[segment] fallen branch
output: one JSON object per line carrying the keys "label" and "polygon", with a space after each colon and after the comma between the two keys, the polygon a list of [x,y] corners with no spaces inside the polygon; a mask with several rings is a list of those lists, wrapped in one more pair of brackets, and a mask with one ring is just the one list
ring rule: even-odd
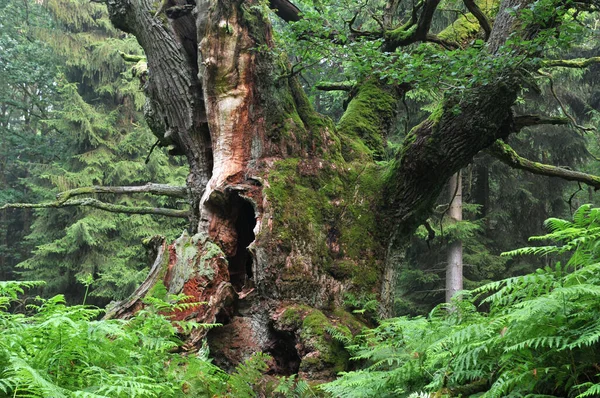
{"label": "fallen branch", "polygon": [[600,177],[589,174],[576,171],[561,167],[535,162],[524,158],[520,156],[507,144],[498,139],[492,146],[487,149],[488,153],[511,167],[527,171],[535,174],[561,178],[568,181],[574,181],[583,183],[593,187],[596,190],[600,189]]}
{"label": "fallen branch", "polygon": [[57,202],[64,202],[76,196],[92,194],[118,194],[141,193],[151,193],[149,194],[180,198],[187,198],[188,193],[186,187],[182,186],[175,186],[164,184],[148,183],[141,186],[119,186],[115,187],[107,186],[94,186],[77,188],[59,193],[57,196]]}
{"label": "fallen branch", "polygon": [[143,215],[147,214],[178,218],[188,218],[191,213],[187,210],[171,209],[167,208],[145,207],[128,206],[106,203],[93,198],[85,198],[83,199],[73,199],[65,201],[58,201],[34,204],[28,203],[9,203],[0,207],[1,210],[13,208],[57,208],[78,206],[91,207],[114,213],[135,214]]}

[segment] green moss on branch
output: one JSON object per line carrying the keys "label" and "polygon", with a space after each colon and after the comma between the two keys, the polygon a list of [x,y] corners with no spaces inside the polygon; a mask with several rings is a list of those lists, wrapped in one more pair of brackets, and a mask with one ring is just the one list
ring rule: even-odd
{"label": "green moss on branch", "polygon": [[600,177],[560,167],[554,166],[532,161],[519,156],[508,144],[498,140],[488,149],[488,153],[502,161],[504,163],[514,168],[521,169],[535,174],[561,178],[568,181],[574,181],[583,183],[600,190]]}
{"label": "green moss on branch", "polygon": [[390,128],[395,121],[399,96],[394,88],[383,87],[372,81],[367,81],[360,85],[356,94],[349,104],[337,127],[342,139],[344,157],[348,160],[364,157],[365,153],[376,159],[382,159],[385,149],[385,138]]}
{"label": "green moss on branch", "polygon": [[593,64],[600,63],[600,57],[593,57],[589,58],[582,58],[566,60],[548,60],[542,61],[542,67],[557,67],[580,68],[585,68]]}

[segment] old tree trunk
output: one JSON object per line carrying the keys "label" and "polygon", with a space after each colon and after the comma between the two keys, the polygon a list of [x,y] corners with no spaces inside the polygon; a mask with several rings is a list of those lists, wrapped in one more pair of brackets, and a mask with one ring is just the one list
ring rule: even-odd
{"label": "old tree trunk", "polygon": [[[282,374],[299,373],[311,379],[328,379],[346,366],[347,354],[328,334],[331,327],[343,333],[355,333],[362,324],[340,308],[346,294],[362,299],[378,298],[383,303],[381,313],[390,315],[396,267],[401,263],[408,236],[425,220],[445,182],[482,150],[514,131],[512,107],[520,85],[513,73],[499,74],[491,83],[447,97],[438,113],[411,131],[391,169],[384,170],[373,161],[393,120],[405,86],[389,87],[367,80],[354,87],[353,98],[338,125],[314,112],[295,77],[291,76],[287,62],[273,55],[272,29],[257,0],[230,0],[164,1],[162,5],[152,0],[106,0],[113,24],[124,31],[134,35],[146,52],[149,73],[144,88],[148,98],[145,111],[150,128],[173,154],[186,155],[190,168],[188,188],[193,210],[190,230],[173,243],[157,242],[157,256],[148,279],[129,300],[112,309],[111,316],[125,316],[141,306],[140,297],[151,293],[155,285],[162,282],[171,293],[184,293],[206,303],[175,315],[182,318],[221,323],[225,326],[210,330],[207,337],[217,364],[230,367],[258,350],[272,354],[271,372]],[[385,34],[387,50],[421,40],[427,36],[431,17],[439,1],[427,1],[411,35]],[[512,13],[499,14],[489,37],[489,50],[492,55],[512,30]],[[279,15],[287,21],[298,20],[298,10],[286,1],[278,1]],[[199,343],[206,332],[198,331],[189,336],[190,348]],[[504,3],[500,9],[518,4],[513,0]]]}

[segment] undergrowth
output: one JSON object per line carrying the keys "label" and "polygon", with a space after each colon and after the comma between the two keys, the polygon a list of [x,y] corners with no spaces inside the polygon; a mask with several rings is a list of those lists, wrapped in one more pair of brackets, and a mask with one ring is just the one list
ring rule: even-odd
{"label": "undergrowth", "polygon": [[[448,305],[439,305],[426,317],[411,318],[405,317],[385,320],[377,328],[364,332],[347,345],[355,360],[365,365],[361,370],[341,374],[339,379],[322,386],[323,390],[337,397],[594,397],[600,395],[600,210],[587,205],[578,210],[571,221],[552,219],[546,221],[547,235],[531,238],[535,241],[551,241],[547,246],[520,249],[504,254],[508,256],[525,255],[544,255],[549,265],[530,274],[493,282],[471,291],[463,292],[459,299]],[[556,260],[561,258],[569,259],[564,264]]]}
{"label": "undergrowth", "polygon": [[128,320],[98,320],[104,311],[96,307],[83,305],[67,306],[63,296],[56,296],[50,299],[37,298],[36,303],[27,305],[23,314],[14,311],[19,295],[24,293],[24,289],[40,286],[42,282],[10,282],[0,282],[0,398],[33,397],[47,398],[78,397],[89,398],[216,397],[255,397],[270,389],[270,396],[306,396],[309,390],[307,383],[290,378],[264,384],[264,374],[269,356],[257,353],[239,366],[229,375],[211,363],[206,349],[184,355],[180,351],[182,336],[194,329],[215,326],[198,324],[190,321],[172,322],[165,314],[194,304],[186,303],[184,296],[173,296],[162,299],[150,298],[145,307]]}

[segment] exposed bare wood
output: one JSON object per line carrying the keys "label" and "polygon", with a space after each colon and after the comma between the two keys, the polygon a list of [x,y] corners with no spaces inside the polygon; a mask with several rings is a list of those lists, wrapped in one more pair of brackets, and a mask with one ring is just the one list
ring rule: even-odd
{"label": "exposed bare wood", "polygon": [[157,282],[162,271],[164,260],[164,256],[167,246],[164,237],[154,236],[148,244],[151,250],[156,254],[154,262],[145,281],[130,295],[128,299],[109,306],[103,319],[120,318],[127,315],[131,316],[135,312],[133,309]]}

